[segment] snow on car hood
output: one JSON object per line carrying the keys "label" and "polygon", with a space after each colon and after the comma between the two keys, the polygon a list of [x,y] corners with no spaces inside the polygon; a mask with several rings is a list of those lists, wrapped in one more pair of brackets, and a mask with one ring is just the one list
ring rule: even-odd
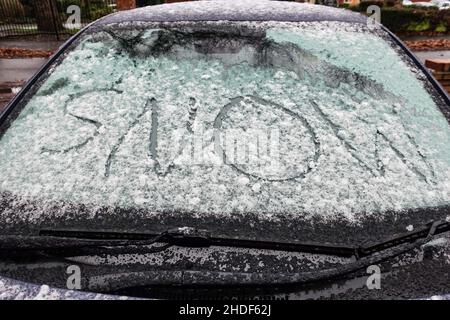
{"label": "snow on car hood", "polygon": [[123,296],[117,296],[71,290],[66,290],[58,288],[53,288],[46,285],[37,285],[2,277],[0,277],[0,300],[130,300],[128,299],[135,300],[137,299]]}

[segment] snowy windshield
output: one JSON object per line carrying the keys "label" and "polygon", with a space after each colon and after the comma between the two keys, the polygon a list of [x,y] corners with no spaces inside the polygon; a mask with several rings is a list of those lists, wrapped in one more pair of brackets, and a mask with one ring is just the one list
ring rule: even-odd
{"label": "snowy windshield", "polygon": [[[380,30],[373,31],[343,23],[216,23],[140,24],[104,27],[84,35],[52,70],[0,137],[0,190],[22,204],[27,200],[130,209],[145,209],[148,215],[164,212],[190,212],[195,217],[212,215],[225,219],[234,215],[252,214],[268,220],[280,215],[304,219],[316,216],[331,220],[338,217],[353,221],[365,214],[383,215],[385,211],[439,206],[450,204],[450,126],[440,109],[445,104],[429,87],[423,75],[409,62]],[[45,208],[28,214],[30,221],[45,213]]]}

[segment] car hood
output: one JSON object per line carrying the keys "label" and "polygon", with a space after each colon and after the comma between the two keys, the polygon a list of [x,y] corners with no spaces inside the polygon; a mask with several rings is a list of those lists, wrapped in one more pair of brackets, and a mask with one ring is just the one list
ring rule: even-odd
{"label": "car hood", "polygon": [[135,298],[94,293],[72,290],[66,290],[57,288],[53,288],[43,284],[39,285],[20,281],[0,276],[0,300],[126,300],[131,299],[135,300]]}

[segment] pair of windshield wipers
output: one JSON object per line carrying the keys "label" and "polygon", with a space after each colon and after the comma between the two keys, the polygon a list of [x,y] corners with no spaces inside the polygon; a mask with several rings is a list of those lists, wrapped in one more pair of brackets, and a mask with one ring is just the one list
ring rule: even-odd
{"label": "pair of windshield wipers", "polygon": [[[352,259],[347,263],[327,269],[302,272],[294,272],[287,274],[278,274],[275,282],[273,274],[261,273],[244,273],[245,286],[254,286],[259,287],[269,285],[271,289],[276,284],[278,289],[302,284],[335,279],[360,271],[368,266],[380,263],[417,248],[431,241],[435,236],[450,231],[450,221],[433,221],[420,228],[371,245],[352,247],[294,242],[278,242],[215,237],[208,232],[188,227],[177,228],[158,234],[66,230],[41,230],[38,236],[0,236],[0,258],[12,259],[19,258],[29,259],[31,257],[64,258],[90,255],[124,253],[152,253],[161,252],[173,246],[197,248],[218,247],[225,247],[280,251],[295,253],[306,253],[330,255],[336,257],[342,257]],[[225,285],[223,283],[217,284],[212,279],[207,286]]]}
{"label": "pair of windshield wipers", "polygon": [[[38,251],[49,251],[60,256],[68,256],[88,254],[107,252],[115,248],[120,248],[128,250],[151,246],[150,251],[162,251],[171,246],[191,247],[195,248],[216,247],[226,247],[281,251],[330,255],[342,257],[354,257],[358,260],[388,250],[406,245],[416,247],[429,241],[433,236],[450,231],[450,222],[444,221],[433,221],[420,228],[367,246],[345,246],[309,243],[264,241],[244,239],[215,237],[207,231],[188,227],[175,228],[158,234],[140,233],[112,232],[63,230],[53,229],[41,230],[38,236],[0,236],[0,256],[19,254],[25,254]],[[165,245],[154,247],[150,245],[160,243]]]}

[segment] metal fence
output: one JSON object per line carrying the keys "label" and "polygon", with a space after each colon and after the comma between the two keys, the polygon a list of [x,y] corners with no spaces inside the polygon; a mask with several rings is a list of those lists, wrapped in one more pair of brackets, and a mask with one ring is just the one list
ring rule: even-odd
{"label": "metal fence", "polygon": [[[37,35],[45,35],[54,36],[58,39],[68,36],[77,32],[80,28],[101,17],[116,11],[117,7],[116,0],[0,0],[0,38],[7,37],[11,37]],[[162,0],[136,0],[137,6],[142,6],[162,3]]]}

